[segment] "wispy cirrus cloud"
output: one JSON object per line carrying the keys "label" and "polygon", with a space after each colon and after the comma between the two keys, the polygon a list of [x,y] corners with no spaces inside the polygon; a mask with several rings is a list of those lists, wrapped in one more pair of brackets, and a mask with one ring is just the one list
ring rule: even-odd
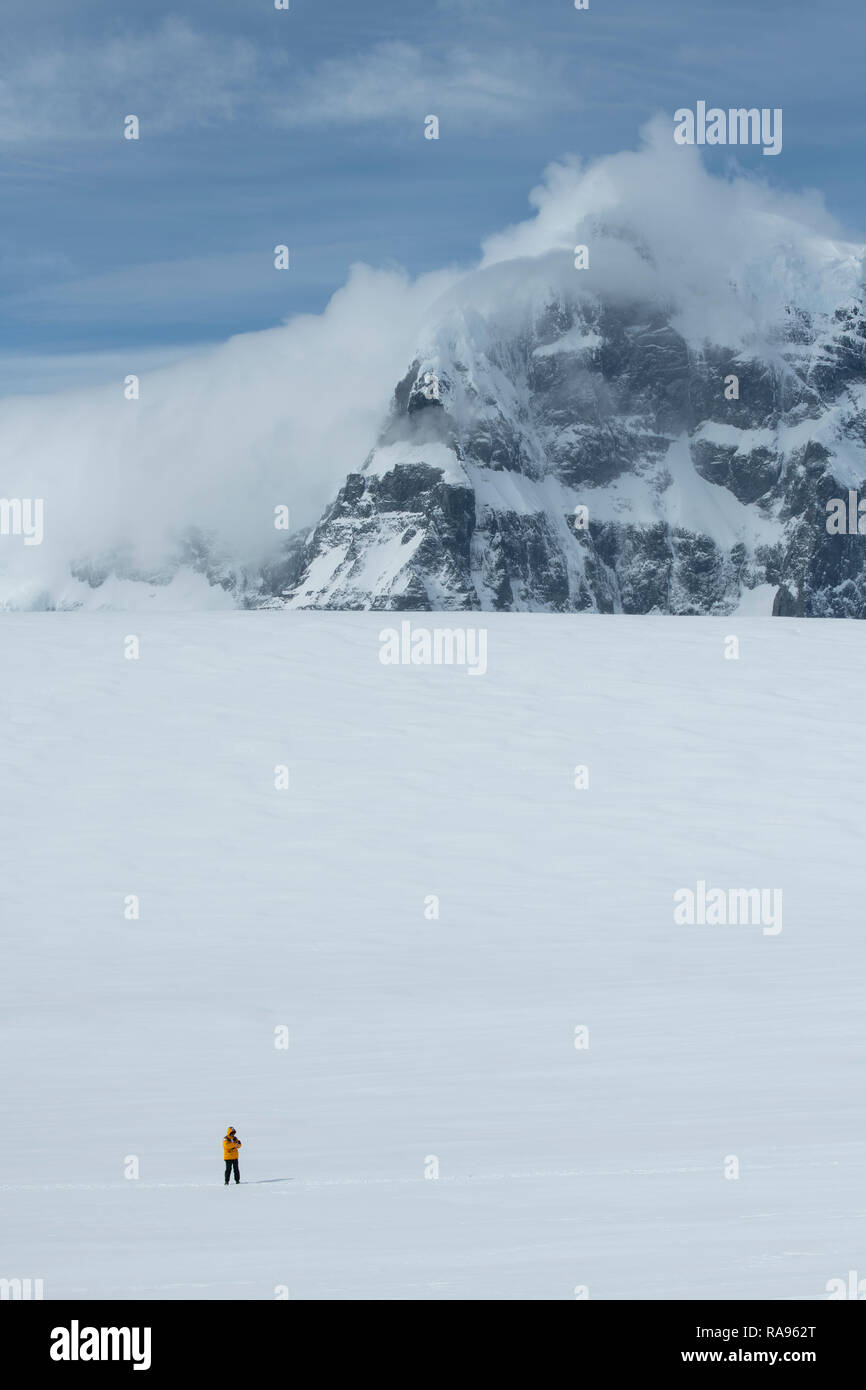
{"label": "wispy cirrus cloud", "polygon": [[275,127],[321,126],[419,118],[432,109],[454,123],[523,121],[531,111],[541,116],[571,100],[567,84],[555,65],[526,49],[518,53],[505,46],[481,51],[462,45],[429,47],[396,40],[377,43],[359,52],[322,59],[308,70],[286,49],[195,29],[184,20],[168,19],[150,32],[74,43],[69,47],[13,54],[0,81],[0,147],[36,141],[118,139],[125,114],[137,114],[149,133],[158,134],[249,119]]}
{"label": "wispy cirrus cloud", "polygon": [[118,138],[125,114],[133,113],[145,118],[151,131],[162,133],[184,126],[231,120],[256,102],[259,81],[270,87],[278,75],[279,62],[245,39],[201,32],[182,20],[170,18],[148,33],[129,34],[102,39],[80,39],[61,48],[6,51],[5,70],[0,78],[0,144],[94,138]]}
{"label": "wispy cirrus cloud", "polygon": [[504,47],[479,53],[465,46],[452,46],[437,51],[398,41],[385,41],[363,53],[321,61],[296,90],[274,106],[275,119],[287,125],[302,125],[369,122],[388,118],[413,119],[429,111],[456,123],[479,121],[496,123],[526,120],[529,113],[549,113],[554,106],[575,103],[561,72],[548,58],[543,66],[531,49],[518,52]]}

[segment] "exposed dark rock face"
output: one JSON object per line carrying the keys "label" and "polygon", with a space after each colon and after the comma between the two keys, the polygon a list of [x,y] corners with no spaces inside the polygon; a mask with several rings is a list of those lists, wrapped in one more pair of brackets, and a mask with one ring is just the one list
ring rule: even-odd
{"label": "exposed dark rock face", "polygon": [[[822,241],[806,255],[782,241],[776,255],[745,264],[744,275],[696,285],[676,267],[665,279],[608,279],[593,289],[561,251],[504,262],[466,275],[437,307],[426,340],[395,387],[392,405],[370,456],[334,460],[344,482],[310,531],[245,540],[191,526],[172,536],[171,549],[150,567],[129,539],[103,553],[82,555],[70,568],[73,579],[110,605],[117,597],[116,580],[178,588],[216,606],[391,610],[453,610],[866,617],[866,515],[857,531],[857,503],[866,497],[866,315],[862,287],[864,250]],[[845,530],[833,533],[827,508],[840,498],[849,505]],[[637,240],[632,246],[642,274],[653,258]],[[622,229],[598,227],[598,236],[620,237]],[[48,590],[34,601],[44,607],[54,602]]]}
{"label": "exposed dark rock face", "polygon": [[352,472],[318,524],[287,562],[264,577],[261,599],[297,607],[369,609],[475,609],[696,614],[732,614],[746,599],[748,611],[790,615],[866,617],[866,535],[830,535],[826,525],[826,503],[866,484],[866,319],[859,299],[819,318],[790,308],[772,340],[749,348],[689,344],[677,329],[672,308],[638,303],[612,304],[554,295],[505,330],[494,315],[452,314],[398,385],[378,444],[359,472]]}

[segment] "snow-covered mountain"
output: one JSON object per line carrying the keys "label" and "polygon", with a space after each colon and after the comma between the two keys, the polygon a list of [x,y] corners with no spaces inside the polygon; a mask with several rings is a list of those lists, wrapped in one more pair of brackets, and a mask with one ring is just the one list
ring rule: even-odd
{"label": "snow-covered mountain", "polygon": [[[695,149],[676,147],[663,120],[649,125],[640,150],[552,165],[530,199],[534,215],[486,240],[477,268],[436,270],[411,282],[403,273],[356,267],[323,313],[242,337],[142,379],[140,400],[128,402],[117,384],[51,399],[0,401],[0,496],[45,501],[45,544],[30,547],[0,534],[0,608],[198,608],[231,607],[731,613],[866,617],[866,535],[828,533],[827,501],[866,498],[866,247],[846,241],[815,195],[780,193],[752,178],[712,176]],[[292,532],[275,528],[277,510],[290,511]]]}
{"label": "snow-covered mountain", "polygon": [[[866,616],[866,537],[828,534],[826,502],[866,483],[866,333],[861,254],[828,242],[812,244],[809,262],[781,246],[775,262],[751,269],[753,284],[727,284],[721,335],[710,339],[696,294],[662,298],[654,291],[652,253],[638,242],[623,247],[620,228],[596,227],[588,252],[602,263],[602,287],[563,250],[482,268],[450,294],[397,389],[377,446],[346,481],[271,588],[275,599],[292,607],[355,609],[461,609],[719,614],[740,610],[806,616]],[[612,249],[647,262],[647,285],[612,283]],[[766,295],[755,281],[756,270],[765,273]]]}

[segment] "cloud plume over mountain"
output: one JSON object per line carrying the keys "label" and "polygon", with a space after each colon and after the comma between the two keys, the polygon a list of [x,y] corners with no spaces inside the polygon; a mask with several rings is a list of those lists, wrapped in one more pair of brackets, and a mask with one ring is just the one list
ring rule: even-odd
{"label": "cloud plume over mountain", "polygon": [[[401,272],[358,266],[321,316],[305,316],[142,376],[140,400],[125,400],[122,381],[96,389],[0,402],[1,495],[45,498],[45,541],[26,550],[13,536],[0,540],[0,602],[12,607],[234,603],[279,556],[285,538],[273,530],[273,507],[285,503],[302,532],[313,527],[348,475],[357,473],[387,427],[389,399],[414,363],[434,364],[468,333],[470,354],[499,364],[484,389],[503,398],[484,407],[520,418],[519,369],[508,366],[528,329],[556,305],[565,306],[571,327],[533,341],[537,361],[568,362],[563,409],[571,411],[568,428],[579,433],[586,421],[580,391],[566,392],[569,381],[609,392],[617,385],[587,323],[649,305],[688,356],[712,351],[761,363],[777,384],[797,378],[798,421],[816,416],[822,381],[814,366],[833,351],[834,316],[854,309],[862,292],[863,248],[845,240],[817,194],[788,195],[741,173],[710,175],[696,150],[674,145],[670,120],[659,117],[645,130],[641,147],[586,164],[571,158],[552,164],[530,198],[532,216],[487,238],[476,267],[444,270],[412,281]],[[861,476],[856,429],[842,443],[851,479]],[[836,384],[857,411],[861,384],[853,369]],[[589,268],[576,271],[572,253],[582,243],[589,249]],[[516,456],[493,470],[517,475],[527,471]],[[643,466],[634,434],[631,472],[640,478]],[[462,427],[456,390],[451,399],[452,425]],[[722,492],[722,472],[710,470],[708,486]],[[643,433],[675,427],[656,418]],[[622,469],[602,481],[622,489]],[[663,489],[670,509],[680,484]],[[528,473],[545,474],[545,461],[535,460]],[[530,392],[544,385],[538,375],[527,378]],[[579,470],[571,469],[569,486],[580,486]],[[457,458],[466,454],[466,440],[457,439]],[[562,483],[562,459],[550,465]],[[611,397],[604,409],[623,413]]]}

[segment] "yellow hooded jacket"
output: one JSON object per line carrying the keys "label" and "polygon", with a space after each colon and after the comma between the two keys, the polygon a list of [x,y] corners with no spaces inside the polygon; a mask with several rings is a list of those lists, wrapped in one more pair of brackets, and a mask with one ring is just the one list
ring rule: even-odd
{"label": "yellow hooded jacket", "polygon": [[229,1127],[223,1140],[224,1158],[227,1160],[234,1160],[238,1158],[238,1151],[242,1146],[241,1142],[237,1137],[233,1127]]}

